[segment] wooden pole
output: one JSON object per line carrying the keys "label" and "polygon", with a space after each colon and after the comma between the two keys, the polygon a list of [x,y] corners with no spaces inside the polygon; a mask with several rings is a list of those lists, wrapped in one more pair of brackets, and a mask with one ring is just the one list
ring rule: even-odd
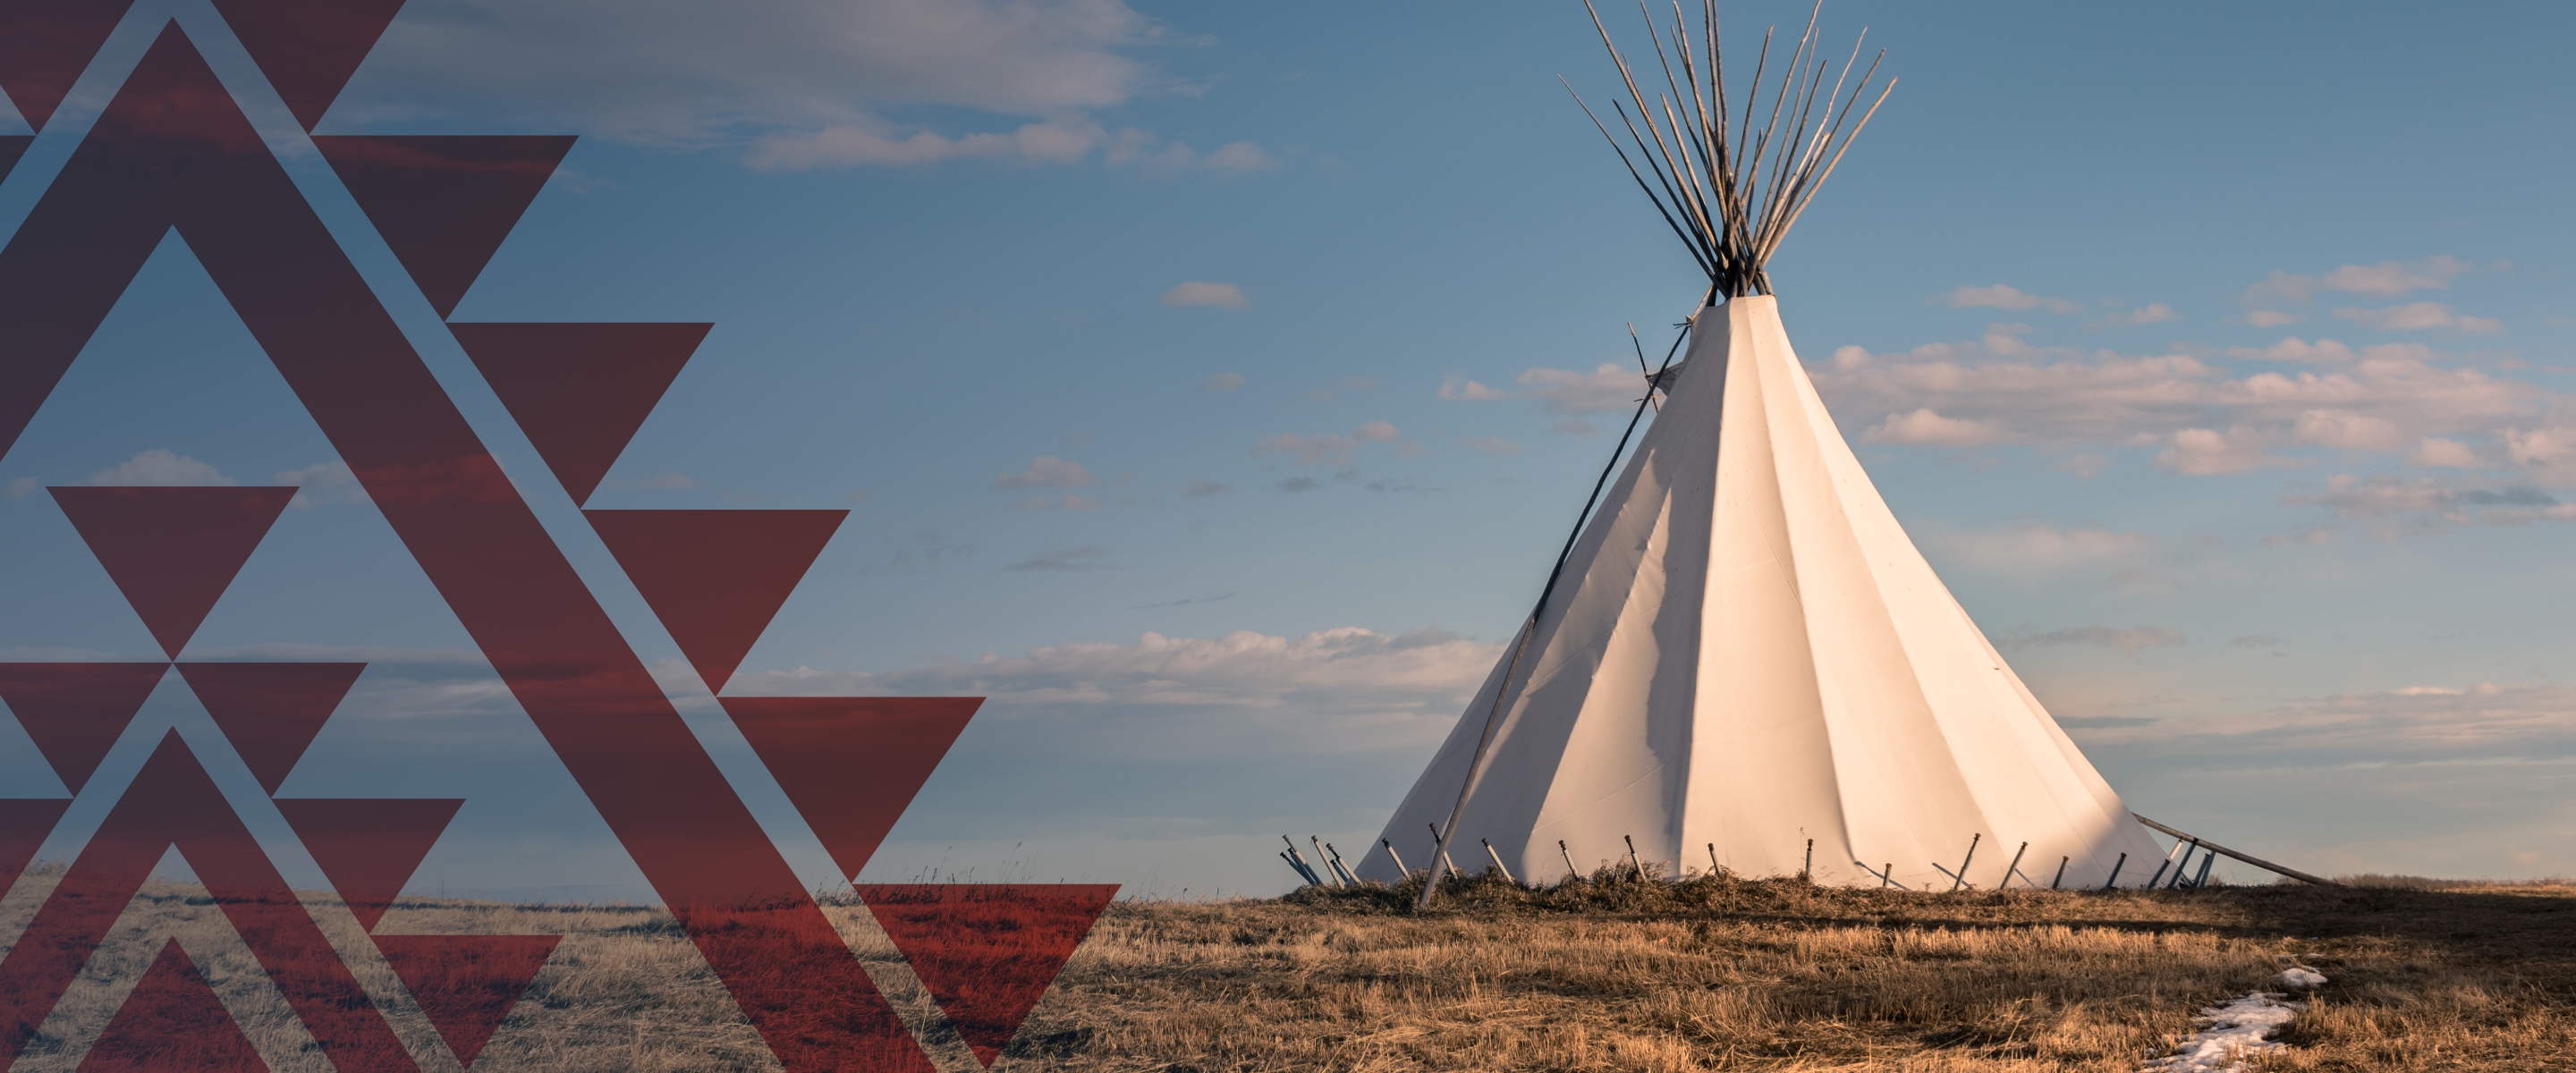
{"label": "wooden pole", "polygon": [[1637,880],[1642,883],[1646,881],[1646,876],[1643,870],[1631,836],[1623,835],[1623,840],[1627,845],[1630,858]]}
{"label": "wooden pole", "polygon": [[2217,855],[2213,853],[2204,855],[2201,867],[2194,881],[2194,888],[2205,887],[2212,866]]}
{"label": "wooden pole", "polygon": [[1490,840],[1479,838],[1495,867],[1507,881],[1516,886],[1520,884],[1501,859],[1498,853],[1491,845]]}
{"label": "wooden pole", "polygon": [[2062,856],[2060,868],[2056,872],[2049,889],[2054,890],[2059,889],[2066,869],[2072,857]]}
{"label": "wooden pole", "polygon": [[2025,840],[2020,846],[1999,883],[1996,889],[2000,891],[2008,887],[2010,881],[2017,870],[2018,862],[2023,856],[2029,843]]}
{"label": "wooden pole", "polygon": [[1961,867],[1954,876],[1953,892],[1957,891],[1964,885],[1965,875],[1982,836],[1981,832],[1972,834],[1972,841]]}
{"label": "wooden pole", "polygon": [[1411,870],[1405,864],[1390,840],[1382,839],[1382,845],[1389,854],[1392,861],[1397,865],[1400,874],[1409,878]]}
{"label": "wooden pole", "polygon": [[1558,840],[1561,856],[1569,870],[1569,878],[1579,879],[1584,876],[1576,867],[1570,856],[1566,843],[1562,840]]}
{"label": "wooden pole", "polygon": [[2127,855],[2124,851],[2119,856],[2109,877],[2101,889],[2106,890],[2112,889],[2118,875],[2124,865]]}
{"label": "wooden pole", "polygon": [[1812,882],[1813,873],[1812,866],[1812,860],[1814,840],[1810,838],[1806,839],[1804,859],[1800,878]]}
{"label": "wooden pole", "polygon": [[[1462,874],[1446,851],[1446,839],[1442,837],[1439,828],[1435,825],[1428,825],[1434,835],[1438,864],[1444,866],[1450,875]],[[1435,874],[1434,881],[1438,878]],[[1427,904],[1427,896],[1424,903]]]}
{"label": "wooden pole", "polygon": [[2133,817],[2146,826],[2180,839],[2190,839],[2197,842],[2205,849],[2278,874],[2317,885],[2338,886],[2335,882],[2282,866],[2202,840],[2197,837],[2159,823],[2132,812]]}
{"label": "wooden pole", "polygon": [[1712,865],[1711,876],[1721,876],[1726,872],[1719,862],[1715,853],[1713,841],[1707,845]]}
{"label": "wooden pole", "polygon": [[1318,836],[1310,835],[1310,839],[1318,855],[1318,860],[1323,862],[1334,877],[1334,883],[1336,887],[1344,887],[1348,885],[1343,880],[1341,874],[1331,858],[1325,852]]}

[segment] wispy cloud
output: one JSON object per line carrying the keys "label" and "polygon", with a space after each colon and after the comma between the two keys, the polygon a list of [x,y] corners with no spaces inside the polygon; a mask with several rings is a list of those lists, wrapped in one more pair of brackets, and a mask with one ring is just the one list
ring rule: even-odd
{"label": "wispy cloud", "polygon": [[2145,648],[2157,646],[2184,646],[2187,642],[2185,635],[2170,628],[2158,626],[2142,626],[2123,629],[2103,626],[2087,626],[2066,628],[2039,634],[2018,636],[2006,639],[1998,646],[2012,649],[2070,645],[2115,648],[2134,658]]}
{"label": "wispy cloud", "polygon": [[1947,304],[1952,308],[1991,308],[2017,311],[2040,309],[2062,314],[2075,314],[2083,311],[2083,305],[2067,299],[2034,295],[2004,284],[1985,286],[1960,286],[1948,296]]}
{"label": "wispy cloud", "polygon": [[1051,456],[1036,456],[1023,472],[1015,474],[1001,474],[994,480],[994,487],[1002,489],[1020,489],[1038,487],[1057,487],[1070,488],[1090,485],[1094,479],[1087,469],[1078,463]]}
{"label": "wispy cloud", "polygon": [[1236,284],[1222,282],[1188,281],[1173,286],[1162,293],[1159,303],[1168,308],[1213,308],[1238,311],[1250,307],[1250,300]]}
{"label": "wispy cloud", "polygon": [[1254,456],[1288,455],[1297,466],[1327,464],[1349,466],[1358,449],[1367,444],[1391,444],[1398,454],[1412,455],[1423,453],[1424,449],[1408,438],[1392,423],[1380,420],[1363,423],[1347,434],[1277,434],[1261,437],[1251,451]]}
{"label": "wispy cloud", "polygon": [[1234,372],[1212,373],[1201,381],[1200,390],[1211,393],[1226,392],[1240,389],[1246,385],[1247,379],[1243,374]]}
{"label": "wispy cloud", "polygon": [[2491,333],[2503,331],[2503,324],[2498,320],[2462,315],[2449,305],[2431,302],[2414,302],[2383,308],[2348,307],[2335,309],[2331,316],[2379,331],[2398,331],[2446,329],[2472,333]]}
{"label": "wispy cloud", "polygon": [[1034,571],[1073,572],[1109,569],[1110,565],[1104,561],[1109,558],[1109,552],[1103,548],[1085,546],[1068,550],[1043,552],[1021,562],[1006,565],[1000,569],[1011,571]]}
{"label": "wispy cloud", "polygon": [[208,463],[165,449],[156,448],[139,452],[113,468],[93,474],[87,483],[99,486],[236,486],[239,482]]}

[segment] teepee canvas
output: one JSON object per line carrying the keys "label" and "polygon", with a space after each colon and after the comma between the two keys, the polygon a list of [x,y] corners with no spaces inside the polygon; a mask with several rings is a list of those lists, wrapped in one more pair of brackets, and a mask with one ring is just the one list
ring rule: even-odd
{"label": "teepee canvas", "polygon": [[[1396,812],[1358,874],[1387,881],[1446,860],[1479,871],[1490,851],[1517,878],[1542,882],[1636,854],[1665,873],[1716,868],[1754,877],[1809,872],[1817,882],[1935,888],[2143,883],[2163,852],[1965,613],[1893,517],[1822,404],[1791,345],[1761,263],[1833,164],[1840,121],[1809,127],[1813,26],[1791,62],[1788,147],[1765,130],[1740,170],[1730,148],[1711,7],[1705,73],[1697,69],[1686,32],[1673,34],[1690,87],[1661,115],[1682,117],[1638,140],[1666,212],[1711,277],[1708,303],[1691,319],[1686,360],[1648,379],[1668,391],[1659,414],[1562,559],[1538,607]],[[1774,180],[1761,194],[1737,179],[1768,167]],[[1766,144],[1789,157],[1785,165],[1762,162]],[[1630,80],[1640,113],[1658,115]]]}

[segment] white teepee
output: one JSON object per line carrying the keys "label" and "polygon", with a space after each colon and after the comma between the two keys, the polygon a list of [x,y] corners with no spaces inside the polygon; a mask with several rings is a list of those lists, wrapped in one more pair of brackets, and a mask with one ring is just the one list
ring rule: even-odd
{"label": "white teepee", "polygon": [[1879,104],[1845,128],[1878,63],[1842,96],[1859,49],[1830,89],[1812,15],[1770,100],[1730,106],[1712,0],[1703,0],[1700,27],[1650,25],[1663,69],[1652,101],[1601,26],[1635,112],[1618,107],[1634,156],[1595,114],[1595,122],[1709,278],[1708,305],[1694,316],[1686,362],[1653,380],[1671,394],[1603,503],[1567,550],[1532,616],[1358,870],[1364,878],[1400,879],[1390,848],[1416,869],[1444,865],[1433,832],[1446,834],[1448,866],[1482,869],[1487,847],[1519,879],[1540,882],[1636,854],[1664,870],[1718,867],[1758,877],[1810,871],[1819,882],[1949,887],[2136,885],[2151,877],[2160,849],[1961,609],[1892,516],[1825,410],[1789,343],[1764,264]]}
{"label": "white teepee", "polygon": [[[1706,870],[1711,861],[1750,876],[1797,874],[1812,859],[1817,882],[1947,889],[1976,841],[1967,883],[1994,889],[2023,841],[2020,874],[2040,886],[2080,887],[2145,882],[2162,852],[1958,605],[1894,519],[1817,397],[1784,332],[1775,297],[1759,294],[1701,310],[1667,402],[1573,549],[1552,605],[1539,617],[1450,842],[1459,868],[1481,870],[1486,839],[1516,877],[1542,882],[1626,856],[1628,837],[1644,861]],[[1512,653],[1507,653],[1381,836],[1415,869],[1432,863],[1432,834],[1457,803]],[[1393,881],[1400,875],[1383,842],[1358,868],[1362,877]]]}

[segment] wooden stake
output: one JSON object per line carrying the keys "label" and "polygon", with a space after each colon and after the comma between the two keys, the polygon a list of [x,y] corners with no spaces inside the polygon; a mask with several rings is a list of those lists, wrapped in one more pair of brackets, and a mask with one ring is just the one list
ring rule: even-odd
{"label": "wooden stake", "polygon": [[1953,893],[1959,890],[1964,884],[1965,875],[1982,836],[1980,832],[1972,835],[1972,841],[1961,867],[1954,875]]}
{"label": "wooden stake", "polygon": [[1996,889],[2002,890],[2008,887],[2010,881],[2017,870],[2018,863],[2025,852],[2029,843],[2025,840],[2020,846],[1999,883]]}
{"label": "wooden stake", "polygon": [[1405,864],[1390,840],[1382,839],[1382,845],[1388,853],[1391,859],[1397,866],[1401,875],[1409,878],[1411,870]]}
{"label": "wooden stake", "polygon": [[1806,840],[1804,860],[1800,877],[1812,883],[1813,874],[1812,865],[1812,860],[1814,840],[1810,838]]}
{"label": "wooden stake", "polygon": [[1583,878],[1583,874],[1576,867],[1570,856],[1570,852],[1563,840],[1558,840],[1561,856],[1569,870],[1569,877],[1575,879]]}
{"label": "wooden stake", "polygon": [[2104,885],[2099,889],[2106,890],[2113,889],[2117,876],[2125,864],[2127,855],[2124,851],[2115,862],[2115,865]]}
{"label": "wooden stake", "polygon": [[1627,845],[1630,858],[1637,880],[1642,883],[1647,879],[1640,862],[1631,836],[1623,835],[1623,840]]}
{"label": "wooden stake", "polygon": [[1725,870],[1718,860],[1714,848],[1714,843],[1710,842],[1707,846],[1712,865],[1712,876],[1721,876],[1725,874]]}
{"label": "wooden stake", "polygon": [[1479,838],[1495,867],[1507,881],[1516,886],[1520,884],[1501,859],[1498,853],[1491,845],[1490,840]]}

